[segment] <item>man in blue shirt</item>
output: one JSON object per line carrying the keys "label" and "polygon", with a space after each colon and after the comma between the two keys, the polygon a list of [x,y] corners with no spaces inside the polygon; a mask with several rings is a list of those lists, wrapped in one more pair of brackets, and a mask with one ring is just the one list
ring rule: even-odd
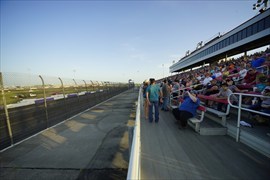
{"label": "man in blue shirt", "polygon": [[[194,91],[190,91],[192,92],[187,91],[187,93],[185,97],[184,96],[184,101],[179,107],[179,114],[178,116],[180,121],[179,128],[180,130],[182,125],[183,128],[187,127],[187,120],[190,118],[194,117],[196,115],[196,111],[200,104],[200,101],[198,97],[197,99],[196,92]],[[181,123],[181,127],[180,125]]]}
{"label": "man in blue shirt", "polygon": [[262,66],[265,61],[266,60],[262,57],[260,57],[256,56],[251,62],[251,67],[256,68],[260,67],[261,66]]}
{"label": "man in blue shirt", "polygon": [[[149,118],[148,118],[150,123],[154,122],[153,121],[153,107],[154,105],[155,113],[155,122],[158,123],[159,119],[159,96],[162,97],[162,93],[159,86],[158,85],[157,86],[154,78],[151,78],[150,81],[150,85],[147,89],[146,92],[146,96],[149,107]],[[161,97],[160,99],[162,99]]]}

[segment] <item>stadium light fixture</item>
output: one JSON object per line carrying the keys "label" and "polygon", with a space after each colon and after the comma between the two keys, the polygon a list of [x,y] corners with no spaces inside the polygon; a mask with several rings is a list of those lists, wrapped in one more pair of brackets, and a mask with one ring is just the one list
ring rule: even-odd
{"label": "stadium light fixture", "polygon": [[189,49],[187,52],[186,50],[186,55],[187,57],[190,53]]}
{"label": "stadium light fixture", "polygon": [[267,8],[268,4],[268,0],[257,0],[257,3],[253,4],[253,10],[255,10],[263,5],[265,7],[262,7],[259,11],[260,13],[264,12]]}
{"label": "stadium light fixture", "polygon": [[198,49],[202,47],[203,43],[203,41],[200,41],[197,45],[196,49]]}

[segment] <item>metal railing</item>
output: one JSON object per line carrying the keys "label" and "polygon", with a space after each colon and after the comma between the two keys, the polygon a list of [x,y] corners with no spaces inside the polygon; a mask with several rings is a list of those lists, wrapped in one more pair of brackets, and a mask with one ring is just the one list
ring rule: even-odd
{"label": "metal railing", "polygon": [[[177,103],[176,101],[177,105],[179,103],[178,99],[179,101],[180,96],[182,98],[185,92],[191,90],[193,90],[197,92],[199,94],[201,94],[204,90],[204,88],[203,88],[199,90],[195,90],[193,88],[197,86],[201,85],[203,84],[194,84],[196,85],[192,85],[188,87],[184,87],[179,89],[180,90],[177,90],[170,92],[169,105],[171,107],[175,106],[172,104],[173,100],[175,101],[176,99]],[[173,93],[178,93],[178,96],[173,97]]]}
{"label": "metal railing", "polygon": [[[228,96],[228,102],[231,107],[238,108],[238,113],[237,124],[236,141],[237,142],[239,141],[240,131],[240,124],[241,114],[241,110],[247,111],[262,115],[270,117],[270,114],[265,113],[260,111],[253,110],[248,108],[242,107],[242,97],[244,96],[248,96],[256,98],[270,98],[269,96],[266,96],[254,94],[238,93],[233,93]],[[237,96],[235,97],[239,96],[238,103],[238,105],[233,105],[230,100],[230,98],[232,95]]]}
{"label": "metal railing", "polygon": [[269,74],[269,66],[267,65],[264,65],[260,66],[256,68],[257,70],[258,71],[266,75],[267,77]]}
{"label": "metal railing", "polygon": [[140,175],[141,157],[141,147],[140,128],[140,113],[141,95],[141,87],[140,89],[138,99],[136,112],[136,116],[135,125],[133,133],[132,145],[131,150],[129,164],[127,178],[127,180],[136,179],[140,179]]}

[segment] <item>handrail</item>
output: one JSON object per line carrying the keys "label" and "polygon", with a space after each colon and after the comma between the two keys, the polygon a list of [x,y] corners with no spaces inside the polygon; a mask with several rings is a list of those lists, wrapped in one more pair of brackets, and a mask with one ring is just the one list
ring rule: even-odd
{"label": "handrail", "polygon": [[[196,84],[186,87],[181,88],[177,90],[173,91],[170,92],[170,97],[169,104],[171,107],[172,100],[174,97],[173,98],[173,93],[179,93],[179,95],[177,96],[176,96],[178,100],[180,97],[183,97],[183,94],[180,94],[180,90],[181,91],[184,91],[182,92],[186,91],[193,90],[193,87],[199,85],[203,85],[201,84]],[[196,90],[195,91],[199,92],[202,90]]]}
{"label": "handrail", "polygon": [[[267,65],[263,65],[255,68],[258,70],[260,69],[264,70],[261,72],[266,75],[270,75],[269,74],[269,66]],[[266,66],[266,71],[264,69]],[[264,73],[266,72],[266,74]]]}
{"label": "handrail", "polygon": [[130,156],[129,165],[128,169],[127,180],[136,179],[140,179],[140,170],[141,148],[140,129],[140,109],[141,89],[140,87],[139,93],[137,107],[136,113],[136,117],[134,129],[133,133],[132,146]]}
{"label": "handrail", "polygon": [[[228,96],[228,102],[231,107],[238,108],[238,112],[237,127],[236,142],[240,141],[239,140],[240,130],[240,122],[241,114],[241,110],[243,110],[256,113],[259,114],[267,116],[270,116],[270,114],[265,113],[258,111],[242,107],[241,108],[242,102],[242,96],[260,97],[263,98],[270,98],[269,96],[265,96],[256,94],[237,93],[233,93]],[[233,105],[230,101],[230,96],[232,96],[233,95],[239,95],[238,106],[237,105]]]}
{"label": "handrail", "polygon": [[[169,103],[170,107],[172,103],[172,99],[176,97],[178,100],[181,96],[182,97],[184,96],[180,94],[180,91],[184,91],[182,92],[192,89],[191,87],[184,87],[182,88],[181,88],[177,90],[171,91],[170,95],[170,99]],[[179,93],[179,95],[174,97],[173,98],[173,93]]]}

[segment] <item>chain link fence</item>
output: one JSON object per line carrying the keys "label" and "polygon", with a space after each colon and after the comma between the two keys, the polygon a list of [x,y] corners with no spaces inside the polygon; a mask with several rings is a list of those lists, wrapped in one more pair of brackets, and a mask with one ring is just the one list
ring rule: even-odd
{"label": "chain link fence", "polygon": [[15,73],[0,73],[0,85],[1,89],[0,100],[0,150],[4,149],[43,130],[61,122],[79,113],[120,93],[134,87],[134,84],[126,83],[104,82],[99,81],[58,78],[54,77]]}

